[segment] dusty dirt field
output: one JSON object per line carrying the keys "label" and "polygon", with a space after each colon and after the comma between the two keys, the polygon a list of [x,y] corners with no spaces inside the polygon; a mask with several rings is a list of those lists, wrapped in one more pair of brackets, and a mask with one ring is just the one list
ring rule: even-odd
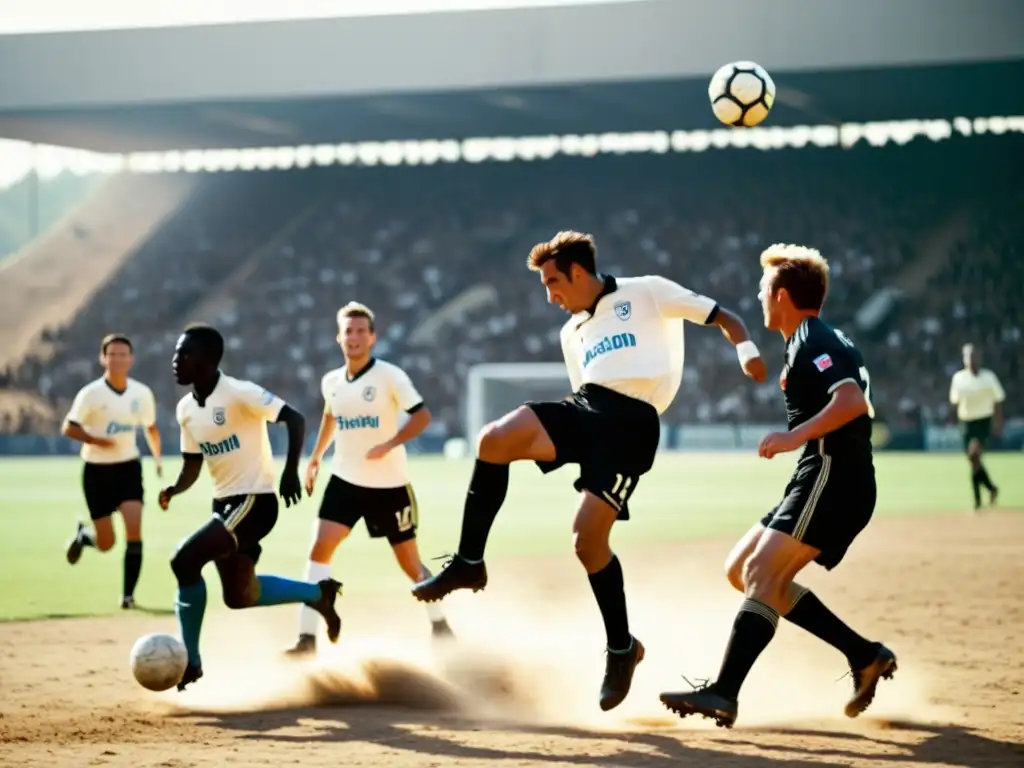
{"label": "dusty dirt field", "polygon": [[1024,599],[1021,595],[1024,513],[999,513],[986,516],[876,522],[835,573],[816,572],[806,580],[829,605],[865,633],[889,642],[901,659],[896,680],[881,685],[874,707],[856,722],[840,716],[849,685],[840,656],[785,624],[744,688],[739,724],[731,731],[670,717],[657,703],[657,691],[680,686],[680,675],[713,676],[738,602],[719,575],[728,542],[703,542],[624,554],[633,628],[649,648],[628,701],[611,714],[596,708],[603,637],[588,586],[571,557],[493,563],[489,590],[450,601],[449,614],[464,643],[484,652],[447,658],[431,649],[422,609],[401,593],[386,601],[359,598],[356,575],[349,575],[344,642],[308,665],[283,665],[275,653],[292,639],[296,617],[287,609],[212,614],[204,631],[205,679],[186,694],[148,694],[132,682],[125,658],[132,642],[142,632],[173,630],[172,616],[0,624],[0,765],[35,766],[390,766],[616,766],[736,768],[825,765],[1024,766]]}

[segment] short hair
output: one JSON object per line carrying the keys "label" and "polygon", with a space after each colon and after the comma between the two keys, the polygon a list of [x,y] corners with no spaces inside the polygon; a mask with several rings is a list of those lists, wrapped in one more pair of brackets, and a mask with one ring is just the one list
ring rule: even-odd
{"label": "short hair", "polygon": [[338,310],[337,315],[337,323],[340,328],[344,320],[350,318],[365,318],[368,322],[370,331],[375,332],[375,314],[365,305],[355,301],[350,301]]}
{"label": "short hair", "polygon": [[533,271],[540,271],[544,264],[553,260],[558,270],[564,274],[569,276],[571,265],[577,264],[590,274],[596,274],[596,260],[597,250],[594,238],[589,234],[569,230],[559,232],[548,241],[536,244],[530,251],[527,261],[528,268]]}
{"label": "short hair", "polygon": [[777,270],[770,287],[772,294],[783,288],[787,291],[796,309],[820,311],[823,305],[829,289],[829,269],[827,261],[818,250],[804,246],[780,243],[771,245],[761,253],[760,262],[763,269],[773,268]]}
{"label": "short hair", "polygon": [[184,329],[184,333],[194,340],[203,354],[213,359],[215,363],[219,364],[223,356],[224,350],[224,340],[219,331],[206,323],[194,323],[189,325]]}
{"label": "short hair", "polygon": [[101,356],[106,354],[109,346],[116,343],[124,344],[128,347],[129,352],[133,352],[133,346],[128,336],[118,333],[112,333],[104,336],[101,342]]}

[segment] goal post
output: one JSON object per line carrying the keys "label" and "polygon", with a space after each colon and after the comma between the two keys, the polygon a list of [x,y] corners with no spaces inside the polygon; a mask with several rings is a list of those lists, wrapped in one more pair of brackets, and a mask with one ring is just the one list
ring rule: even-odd
{"label": "goal post", "polygon": [[484,425],[530,400],[561,400],[572,394],[571,387],[564,363],[491,363],[474,365],[468,370],[465,409],[465,437],[471,444],[475,444],[476,437]]}

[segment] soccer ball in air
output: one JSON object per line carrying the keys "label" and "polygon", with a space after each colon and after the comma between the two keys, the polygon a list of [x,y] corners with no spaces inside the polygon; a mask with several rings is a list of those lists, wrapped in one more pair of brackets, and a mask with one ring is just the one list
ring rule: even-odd
{"label": "soccer ball in air", "polygon": [[164,634],[149,634],[138,639],[131,650],[130,661],[133,675],[139,684],[152,691],[166,691],[181,681],[187,665],[187,652],[182,642],[172,635]]}
{"label": "soccer ball in air", "polygon": [[776,91],[774,82],[768,73],[758,64],[748,61],[741,61],[727,64],[718,69],[711,79],[708,90],[710,102],[715,116],[723,123],[737,127],[750,127],[758,125],[766,118],[774,103]]}

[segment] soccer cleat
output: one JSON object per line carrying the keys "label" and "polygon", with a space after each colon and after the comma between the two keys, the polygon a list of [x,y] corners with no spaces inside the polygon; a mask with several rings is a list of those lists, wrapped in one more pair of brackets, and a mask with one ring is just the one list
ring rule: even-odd
{"label": "soccer cleat", "polygon": [[432,637],[436,640],[453,640],[455,636],[450,626],[445,619],[440,619],[440,620],[432,622]]}
{"label": "soccer cleat", "polygon": [[606,652],[606,669],[601,689],[599,703],[602,710],[607,711],[617,707],[625,699],[629,692],[636,667],[644,659],[645,651],[644,647],[634,636],[630,650],[624,653]]}
{"label": "soccer cleat", "polygon": [[300,634],[298,640],[294,646],[286,651],[285,655],[292,658],[301,658],[314,656],[316,652],[316,639],[315,635],[307,634]]}
{"label": "soccer cleat", "polygon": [[660,700],[665,707],[683,718],[695,713],[714,720],[718,727],[732,728],[738,714],[738,701],[719,694],[714,688],[714,684],[705,682],[688,692],[667,692],[660,695]]}
{"label": "soccer cleat", "polygon": [[66,558],[68,563],[74,565],[79,561],[84,547],[83,538],[83,534],[85,529],[85,525],[79,521],[77,525],[77,529],[75,537],[69,543],[66,552]]}
{"label": "soccer cleat", "polygon": [[126,610],[131,610],[136,608],[136,604],[135,600],[133,596],[124,596],[120,604],[121,609]]}
{"label": "soccer cleat", "polygon": [[187,686],[200,680],[203,676],[203,671],[201,666],[188,665],[183,675],[181,680],[177,685],[177,689],[179,692],[185,690]]}
{"label": "soccer cleat", "polygon": [[327,625],[327,636],[331,643],[336,643],[340,635],[341,627],[341,620],[334,603],[341,591],[342,584],[331,578],[318,582],[322,595],[315,601],[306,605],[319,613],[324,618]]}
{"label": "soccer cleat", "polygon": [[997,503],[999,492],[998,487],[994,486],[989,490],[989,506],[995,507]]}
{"label": "soccer cleat", "polygon": [[487,584],[487,572],[483,561],[470,563],[456,554],[450,557],[438,573],[412,586],[412,595],[422,602],[433,602],[441,600],[453,591],[470,589],[474,592],[484,589]]}
{"label": "soccer cleat", "polygon": [[858,670],[851,670],[854,684],[854,693],[846,705],[844,710],[847,717],[854,718],[866,710],[873,701],[878,683],[882,679],[891,679],[897,669],[897,660],[895,654],[884,645],[879,643],[874,660],[867,666]]}

